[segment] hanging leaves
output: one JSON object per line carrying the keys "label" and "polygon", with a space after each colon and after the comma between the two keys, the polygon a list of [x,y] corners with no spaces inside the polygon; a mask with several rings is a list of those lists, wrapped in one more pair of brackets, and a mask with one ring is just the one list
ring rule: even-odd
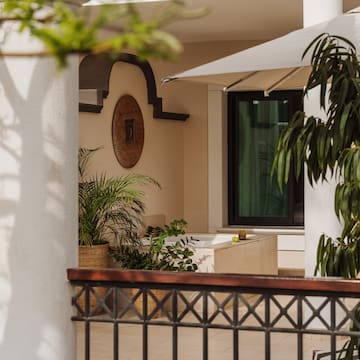
{"label": "hanging leaves", "polygon": [[308,179],[311,185],[335,175],[338,180],[335,193],[334,204],[335,214],[343,221],[344,227],[341,236],[335,240],[323,234],[319,240],[317,254],[315,273],[319,272],[323,276],[340,276],[348,278],[356,276],[360,270],[359,262],[360,254],[360,121],[360,70],[355,47],[352,43],[343,37],[322,34],[315,38],[305,51],[304,56],[312,50],[311,61],[312,69],[307,83],[304,90],[304,96],[312,89],[320,86],[319,104],[326,114],[326,118],[322,119],[311,116],[306,117],[305,113],[296,113],[279,137],[275,153],[272,172],[277,174],[277,180],[281,189],[283,183],[287,183],[288,177],[287,169],[289,165],[288,160],[294,166],[296,177],[300,176],[301,166],[306,163]]}
{"label": "hanging leaves", "polygon": [[[162,10],[153,16],[146,18],[142,16],[134,4],[128,3],[121,6],[111,5],[103,5],[95,12],[89,7],[74,6],[74,2],[68,1],[40,0],[3,0],[3,5],[0,9],[0,19],[15,20],[20,24],[19,31],[27,30],[32,35],[40,40],[45,46],[50,55],[54,56],[60,68],[64,68],[67,64],[66,59],[67,55],[74,52],[98,54],[104,52],[117,54],[126,51],[133,51],[141,58],[172,58],[182,50],[181,44],[174,36],[162,30],[166,26],[175,21],[194,18],[202,16],[207,12],[205,8],[186,10],[186,2],[181,0],[170,0],[163,6],[158,7]],[[106,37],[103,30],[105,26],[110,26],[111,30],[106,32]]]}
{"label": "hanging leaves", "polygon": [[320,237],[317,251],[316,264],[314,274],[320,272],[321,276],[340,276],[346,278],[355,278],[360,270],[360,245],[359,241],[345,241],[340,237],[334,240],[334,239],[323,234]]}
{"label": "hanging leaves", "polygon": [[359,206],[360,196],[360,147],[354,145],[350,148],[344,150],[341,154],[338,160],[338,163],[341,181],[337,184],[335,194],[335,211],[337,216],[343,218],[346,223],[354,219],[360,219],[360,210]]}

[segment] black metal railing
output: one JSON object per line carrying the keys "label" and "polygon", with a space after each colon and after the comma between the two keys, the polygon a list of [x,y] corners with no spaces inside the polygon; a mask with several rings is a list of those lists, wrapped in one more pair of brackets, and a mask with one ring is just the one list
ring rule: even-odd
{"label": "black metal railing", "polygon": [[181,359],[274,359],[342,359],[346,352],[341,350],[348,339],[360,339],[360,333],[354,330],[360,327],[357,312],[359,308],[360,282],[353,280],[290,278],[216,274],[178,273],[112,270],[68,269],[68,278],[76,289],[72,302],[76,312],[71,320],[83,323],[79,330],[83,338],[79,360],[134,359],[176,360]]}

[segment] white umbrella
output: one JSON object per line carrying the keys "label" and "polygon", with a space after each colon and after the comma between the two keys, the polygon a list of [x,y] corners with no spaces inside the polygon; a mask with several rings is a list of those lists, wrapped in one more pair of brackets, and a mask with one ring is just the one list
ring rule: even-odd
{"label": "white umbrella", "polygon": [[323,33],[327,33],[344,37],[352,41],[358,50],[360,50],[360,6],[347,13],[328,21],[298,30],[276,39],[220,59],[162,79],[164,83],[177,79],[201,82],[223,86],[225,90],[242,91],[261,90],[268,94],[271,90],[298,89],[303,87],[310,71],[310,53],[302,61],[302,56],[304,51],[314,38]]}

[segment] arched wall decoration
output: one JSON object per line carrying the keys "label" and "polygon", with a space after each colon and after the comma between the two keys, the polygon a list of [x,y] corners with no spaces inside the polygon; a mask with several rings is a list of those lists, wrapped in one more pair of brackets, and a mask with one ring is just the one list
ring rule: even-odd
{"label": "arched wall decoration", "polygon": [[89,112],[100,113],[103,106],[103,99],[107,97],[109,92],[109,83],[112,67],[117,62],[125,62],[139,67],[143,73],[146,81],[148,103],[153,105],[153,118],[185,121],[190,116],[188,114],[169,112],[164,112],[163,109],[162,98],[158,97],[154,75],[150,64],[146,61],[140,61],[137,56],[132,54],[123,53],[115,58],[103,54],[99,55],[88,55],[83,58],[80,64],[79,73],[79,88],[85,90],[93,89],[97,95],[97,104],[88,104],[79,102],[79,112]]}
{"label": "arched wall decoration", "polygon": [[112,139],[114,152],[119,163],[125,168],[132,168],[140,159],[144,143],[144,125],[141,110],[135,98],[129,95],[123,95],[118,101],[114,110],[112,122]]}

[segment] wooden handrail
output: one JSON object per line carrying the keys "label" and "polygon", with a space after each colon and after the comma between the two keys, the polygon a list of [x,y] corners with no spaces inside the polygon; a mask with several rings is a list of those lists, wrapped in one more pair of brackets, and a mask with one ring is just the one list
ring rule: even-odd
{"label": "wooden handrail", "polygon": [[348,280],[336,278],[311,278],[289,277],[262,276],[235,274],[201,273],[180,273],[160,271],[149,271],[106,269],[72,268],[67,270],[68,278],[69,281],[102,282],[109,283],[116,282],[133,284],[144,284],[175,285],[208,286],[234,288],[286,290],[303,291],[335,293],[348,294],[360,294],[360,280]]}

